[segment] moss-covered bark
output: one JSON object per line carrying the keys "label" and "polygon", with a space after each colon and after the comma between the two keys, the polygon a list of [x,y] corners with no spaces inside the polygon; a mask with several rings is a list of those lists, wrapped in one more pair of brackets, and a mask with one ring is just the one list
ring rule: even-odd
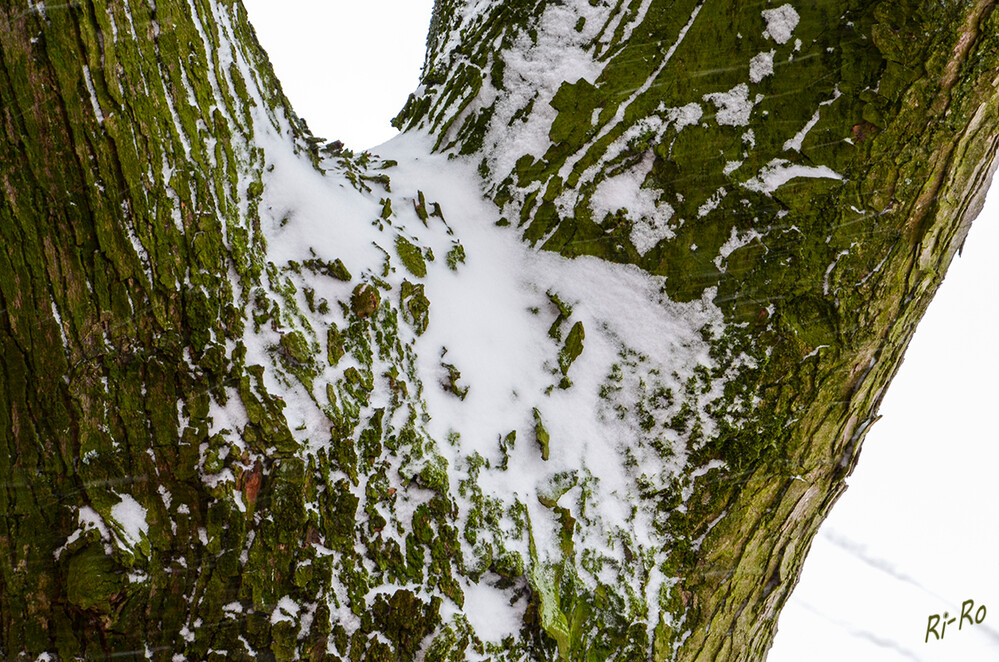
{"label": "moss-covered bark", "polygon": [[[126,656],[201,659],[462,659],[473,654],[541,659],[762,659],[818,524],[837,498],[917,322],[979,209],[996,161],[999,18],[992,2],[813,2],[793,10],[732,1],[437,2],[422,87],[396,121],[435,134],[438,148],[476,161],[487,195],[526,241],[567,256],[594,255],[665,277],[664,295],[681,302],[709,297],[724,313],[724,328],[703,328],[716,373],[695,371],[665,427],[689,440],[690,462],[673,490],[649,495],[663,515],[668,575],[657,623],[637,622],[610,596],[575,581],[577,520],[557,502],[576,483],[565,477],[542,502],[560,524],[561,565],[519,553],[490,538],[501,516],[530,538],[527,509],[504,511],[475,484],[482,458],[469,458],[466,481],[456,484],[446,460],[421,426],[428,417],[412,350],[433,312],[422,282],[435,257],[395,223],[407,204],[422,224],[446,223],[441,207],[423,197],[401,201],[388,190],[392,164],[322,146],[291,112],[237,1],[93,0],[79,3],[0,7],[0,349],[0,656]],[[379,264],[353,275],[339,259],[271,260],[260,224],[268,164],[257,130],[280,132],[315,166],[335,171],[377,210],[368,221],[385,235]],[[461,615],[462,583],[488,572],[526,595],[523,637],[502,649],[483,644]],[[551,291],[558,388],[567,389],[591,333]],[[586,74],[566,79],[523,63],[533,49],[557,48],[582,61]],[[294,389],[312,399],[323,425],[292,420],[280,393]],[[701,436],[695,409],[712,381],[724,386],[706,408],[716,432]],[[633,204],[611,209],[600,185],[631,182]],[[463,400],[468,391],[458,367],[442,361],[443,389]],[[533,436],[545,462],[553,442],[540,409],[533,408]],[[466,255],[457,238],[443,261],[460,274]],[[465,567],[461,539],[481,550],[481,567]],[[314,279],[337,284],[338,300],[321,298]],[[461,531],[457,501],[475,503]],[[499,441],[505,458],[518,438],[514,430]],[[227,427],[224,417],[237,408],[244,419]]]}
{"label": "moss-covered bark", "polygon": [[[2,655],[12,660],[49,650],[63,658],[102,657],[113,652],[184,650],[182,632],[196,621],[215,622],[222,604],[243,591],[236,557],[248,531],[242,513],[211,500],[197,473],[210,398],[222,398],[243,372],[238,355],[226,351],[226,342],[243,334],[247,285],[258,279],[259,232],[253,221],[253,188],[263,164],[252,143],[247,84],[262,88],[278,108],[284,101],[238,4],[114,2],[54,4],[19,3],[0,8],[0,172],[4,191],[0,214],[0,294],[2,301],[0,395],[3,485],[0,491],[0,538],[3,548],[0,608]],[[139,505],[145,529],[139,538],[105,523],[122,521],[114,512],[122,503]],[[237,60],[254,63],[256,80],[245,81]]]}
{"label": "moss-covered bark", "polygon": [[[693,300],[711,288],[730,325],[713,343],[720,355],[738,345],[759,360],[729,385],[717,412],[732,415],[722,432],[701,448],[695,466],[720,458],[726,465],[697,477],[687,513],[675,513],[672,533],[696,545],[675,544],[679,582],[668,600],[679,627],[667,628],[657,654],[682,660],[760,659],[769,646],[781,606],[794,584],[813,535],[843,488],[885,388],[896,370],[912,332],[981,205],[995,165],[997,121],[996,80],[998,15],[992,2],[951,3],[830,1],[763,6],[735,1],[652,3],[595,2],[572,4],[580,34],[595,15],[604,21],[598,30],[561,42],[570,58],[585,55],[597,73],[560,83],[522,93],[524,66],[511,76],[510,58],[495,44],[545,47],[545,21],[557,10],[545,2],[494,3],[480,13],[460,13],[461,3],[438,2],[424,84],[397,119],[401,126],[427,126],[439,133],[438,146],[478,157],[489,194],[527,241],[570,257],[585,254],[632,263],[665,277],[671,298]],[[630,176],[642,185],[633,192],[655,197],[658,215],[609,208],[596,201],[601,183]],[[527,154],[510,154],[504,144],[539,126],[548,135]],[[767,176],[793,165],[811,172],[772,187]],[[789,8],[796,15],[786,36],[766,16]],[[478,88],[514,89],[511,99]]]}

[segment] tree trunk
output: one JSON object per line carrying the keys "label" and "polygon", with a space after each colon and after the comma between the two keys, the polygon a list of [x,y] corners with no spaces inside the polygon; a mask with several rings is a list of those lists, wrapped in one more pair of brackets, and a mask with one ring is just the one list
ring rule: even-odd
{"label": "tree trunk", "polygon": [[[819,0],[800,6],[713,0],[436,1],[422,83],[395,122],[410,135],[380,158],[316,140],[289,107],[238,2],[230,0],[92,0],[0,8],[0,240],[0,444],[0,552],[0,646],[9,659],[129,656],[162,659],[557,659],[762,660],[816,529],[840,493],[912,332],[981,207],[996,161],[999,18],[992,1],[946,3]],[[524,349],[479,365],[494,328]],[[516,620],[503,634],[488,618]],[[491,282],[476,269],[503,265]],[[520,370],[504,383],[503,362]]]}

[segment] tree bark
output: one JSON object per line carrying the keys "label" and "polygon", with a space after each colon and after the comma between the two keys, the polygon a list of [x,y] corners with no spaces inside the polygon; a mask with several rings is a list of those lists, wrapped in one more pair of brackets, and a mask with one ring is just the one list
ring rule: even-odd
{"label": "tree bark", "polygon": [[[654,381],[651,365],[668,365],[688,389],[661,405],[647,392],[620,403],[632,446],[687,458],[675,472],[644,489],[636,468],[635,506],[658,527],[652,541],[623,532],[594,570],[584,551],[591,531],[630,524],[594,522],[556,493],[501,504],[478,486],[499,467],[475,465],[473,452],[429,433],[436,376],[423,369],[417,347],[427,327],[450,322],[435,312],[428,270],[444,267],[413,237],[448,214],[435,200],[392,191],[393,162],[322,144],[292,112],[236,0],[91,0],[49,7],[37,2],[0,8],[0,313],[0,475],[0,650],[9,659],[129,656],[159,659],[560,659],[763,660],[812,538],[840,493],[912,333],[982,203],[994,169],[999,117],[999,17],[991,0],[955,3],[818,1],[794,7],[721,0],[436,2],[421,85],[395,122],[408,133],[431,135],[435,150],[475,165],[498,224],[543,251],[637,266],[662,285],[657,307],[703,306],[718,313],[697,331],[709,356],[687,366],[670,356],[624,360],[626,379]],[[296,217],[277,208],[283,149],[318,176],[344,183],[342,236],[374,218],[376,253],[360,272],[320,250],[297,250]],[[492,642],[462,616],[472,585],[516,596],[524,621],[517,636]],[[570,366],[587,358],[583,321],[552,291],[559,343],[555,392],[572,393]],[[508,426],[537,441],[545,462],[561,441],[545,427],[545,394]],[[459,368],[442,360],[444,391],[465,399]],[[556,526],[560,558],[539,553],[542,527]],[[463,229],[452,221],[453,247],[446,260],[461,275]],[[493,502],[511,519],[527,520],[503,530],[487,513]],[[606,192],[617,182],[630,204]],[[516,434],[499,442],[511,455]],[[610,567],[620,583],[598,579]]]}

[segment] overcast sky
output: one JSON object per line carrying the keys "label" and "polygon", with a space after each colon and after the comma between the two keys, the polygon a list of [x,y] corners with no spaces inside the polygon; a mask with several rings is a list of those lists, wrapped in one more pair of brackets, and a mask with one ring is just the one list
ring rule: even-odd
{"label": "overcast sky", "polygon": [[389,123],[402,108],[409,94],[416,88],[424,60],[425,46],[433,2],[427,0],[243,0],[259,39],[268,53],[286,95],[299,115],[305,118],[314,134],[331,140],[338,139],[354,150],[366,149],[386,141],[397,133]]}
{"label": "overcast sky", "polygon": [[[910,346],[905,363],[884,400],[881,419],[869,434],[851,486],[816,539],[800,584],[784,612],[770,662],[961,660],[966,662],[999,659],[999,484],[999,432],[996,423],[999,400],[996,330],[999,326],[999,235],[997,198],[982,215]],[[244,0],[261,41],[268,52],[288,98],[318,136],[341,140],[354,149],[373,147],[396,134],[388,124],[417,85],[433,0]],[[944,640],[924,643],[929,616],[936,613],[960,614],[961,604],[970,599],[988,608],[983,623],[945,631]]]}

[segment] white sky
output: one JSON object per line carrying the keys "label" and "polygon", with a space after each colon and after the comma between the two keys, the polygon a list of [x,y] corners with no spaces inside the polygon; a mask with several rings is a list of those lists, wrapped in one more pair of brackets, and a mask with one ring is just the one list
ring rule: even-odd
{"label": "white sky", "polygon": [[350,149],[361,150],[384,142],[397,134],[389,122],[402,108],[409,94],[416,89],[423,62],[433,0],[243,0],[259,39],[267,51],[284,90],[298,114],[306,119],[314,135],[332,140],[341,139]]}
{"label": "white sky", "polygon": [[[920,327],[880,412],[884,417],[869,434],[851,486],[816,539],[797,590],[785,609],[770,662],[865,660],[959,660],[999,659],[999,483],[999,432],[996,423],[999,364],[995,330],[999,325],[999,269],[993,256],[999,253],[999,195],[993,195]],[[432,0],[243,0],[293,107],[319,137],[341,140],[352,149],[370,148],[396,135],[389,122],[418,84]],[[989,609],[981,625],[946,630],[944,640],[924,643],[928,616],[945,611],[958,616],[961,603],[970,598]]]}

